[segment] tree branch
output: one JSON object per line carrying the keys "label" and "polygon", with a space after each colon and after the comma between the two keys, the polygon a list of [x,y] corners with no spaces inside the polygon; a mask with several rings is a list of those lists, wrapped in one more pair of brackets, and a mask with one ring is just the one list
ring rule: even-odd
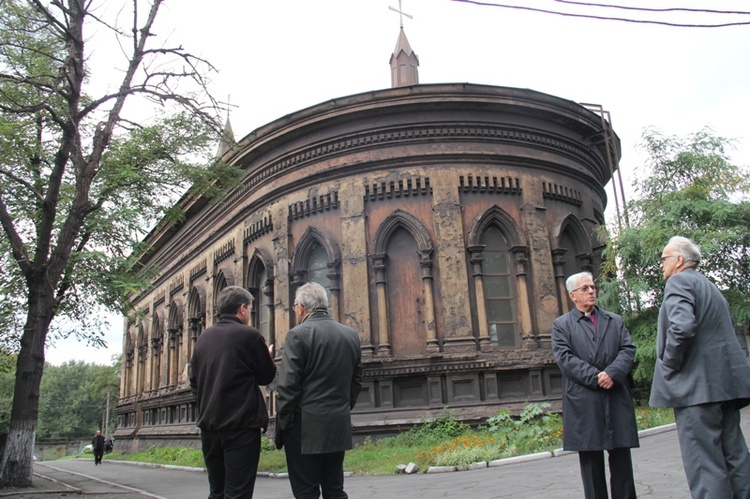
{"label": "tree branch", "polygon": [[19,177],[11,172],[5,169],[0,167],[0,174],[4,175],[8,177],[21,184],[32,192],[39,201],[43,201],[44,199],[43,195],[36,189],[34,185],[24,179]]}
{"label": "tree branch", "polygon": [[0,222],[10,242],[14,258],[25,275],[31,270],[31,263],[24,242],[16,230],[12,217],[8,211],[2,194],[0,194]]}

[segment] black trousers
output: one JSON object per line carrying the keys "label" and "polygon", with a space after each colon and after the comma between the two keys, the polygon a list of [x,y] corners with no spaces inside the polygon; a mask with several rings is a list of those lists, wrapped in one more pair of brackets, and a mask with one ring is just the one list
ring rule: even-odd
{"label": "black trousers", "polygon": [[[610,472],[610,486],[612,499],[636,499],[636,495],[630,448],[616,448],[608,451],[608,457]],[[579,451],[579,459],[585,499],[608,499],[605,467],[604,460],[604,451]]]}
{"label": "black trousers", "polygon": [[250,428],[249,429],[222,431],[201,431],[202,449],[208,476],[210,492],[209,499],[241,499],[252,498],[260,454],[260,428]]}
{"label": "black trousers", "polygon": [[95,465],[101,464],[103,455],[104,453],[103,449],[94,449],[93,452],[95,460]]}
{"label": "black trousers", "polygon": [[318,499],[322,493],[323,499],[347,499],[348,497],[343,488],[344,481],[343,466],[345,451],[320,454],[301,454],[301,427],[300,414],[296,413],[294,427],[283,431],[283,440],[289,476],[293,494],[296,499]]}

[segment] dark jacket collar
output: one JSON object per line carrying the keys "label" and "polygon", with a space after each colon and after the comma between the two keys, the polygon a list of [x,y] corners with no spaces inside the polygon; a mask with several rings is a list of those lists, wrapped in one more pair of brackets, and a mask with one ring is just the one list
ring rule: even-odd
{"label": "dark jacket collar", "polygon": [[316,309],[306,316],[302,322],[309,320],[307,319],[312,320],[331,319],[331,317],[327,310],[328,309]]}
{"label": "dark jacket collar", "polygon": [[220,316],[219,321],[221,322],[225,322],[229,321],[231,322],[235,322],[239,324],[243,324],[242,323],[239,318],[235,315],[231,314],[225,314]]}
{"label": "dark jacket collar", "polygon": [[[581,318],[585,317],[585,314],[578,309],[576,308],[575,308],[571,310],[572,317],[577,321],[581,321]],[[603,311],[599,307],[595,305],[594,309],[592,313],[592,314],[597,316],[598,317]]]}

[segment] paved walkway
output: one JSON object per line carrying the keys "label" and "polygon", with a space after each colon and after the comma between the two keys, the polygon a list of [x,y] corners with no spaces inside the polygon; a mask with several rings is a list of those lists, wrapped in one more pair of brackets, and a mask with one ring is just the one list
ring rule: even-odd
{"label": "paved walkway", "polygon": [[[513,498],[565,499],[582,497],[577,454],[566,454],[558,457],[550,457],[496,467],[467,471],[438,474],[397,475],[381,477],[348,477],[344,485],[351,498],[405,499],[420,498],[453,498],[470,497],[478,499]],[[103,466],[94,466],[91,458],[35,463],[34,488],[19,490],[0,489],[0,497],[17,497],[25,499],[46,499],[68,497],[75,494],[124,499],[139,499],[146,497],[172,499],[200,499],[208,496],[207,478],[204,472],[185,469],[140,465],[105,460]],[[634,471],[638,496],[664,499],[689,497],[674,426],[670,425],[642,436],[640,448],[633,450]],[[256,483],[255,498],[291,498],[288,479],[259,476]],[[743,410],[743,432],[750,436],[750,409]]]}

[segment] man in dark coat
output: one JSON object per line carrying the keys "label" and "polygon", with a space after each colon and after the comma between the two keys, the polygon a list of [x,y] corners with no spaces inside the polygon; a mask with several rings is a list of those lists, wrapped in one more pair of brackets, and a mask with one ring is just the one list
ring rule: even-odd
{"label": "man in dark coat", "polygon": [[102,459],[104,452],[105,437],[102,435],[100,430],[97,430],[95,435],[92,439],[92,448],[95,460],[95,465],[98,465],[102,463]]}
{"label": "man in dark coat", "polygon": [[701,259],[700,248],[687,238],[677,236],[672,238],[662,252],[661,264],[666,282],[663,300],[658,319],[656,359],[650,402],[653,407],[673,407],[684,467],[693,498],[750,498],[750,460],[745,439],[740,428],[738,410],[750,403],[750,367],[736,336],[728,303],[716,286],[695,269]]}
{"label": "man in dark coat", "polygon": [[634,361],[635,349],[621,317],[596,306],[597,297],[592,275],[588,271],[568,277],[566,287],[576,308],[553,321],[552,344],[554,357],[563,375],[563,445],[565,450],[578,451],[585,499],[604,499],[608,498],[603,451],[608,450],[612,498],[632,499],[636,497],[630,449],[639,446],[634,407],[628,380]]}
{"label": "man in dark coat", "polygon": [[326,289],[316,283],[307,283],[299,288],[295,296],[294,308],[300,323],[288,332],[284,343],[277,387],[277,433],[277,446],[284,445],[290,481],[294,497],[298,499],[318,498],[322,492],[324,498],[348,498],[344,490],[343,462],[345,451],[352,448],[351,413],[362,386],[362,369],[360,343],[357,333],[351,328],[334,321],[329,314]]}
{"label": "man in dark coat", "polygon": [[217,300],[218,322],[204,331],[196,342],[191,364],[190,384],[197,403],[197,425],[201,430],[201,442],[210,488],[209,499],[252,498],[260,453],[261,431],[268,427],[268,416],[264,398],[258,386],[272,383],[276,372],[276,367],[270,353],[272,346],[266,347],[265,340],[258,330],[248,326],[253,296],[241,286],[229,286],[220,292]]}

